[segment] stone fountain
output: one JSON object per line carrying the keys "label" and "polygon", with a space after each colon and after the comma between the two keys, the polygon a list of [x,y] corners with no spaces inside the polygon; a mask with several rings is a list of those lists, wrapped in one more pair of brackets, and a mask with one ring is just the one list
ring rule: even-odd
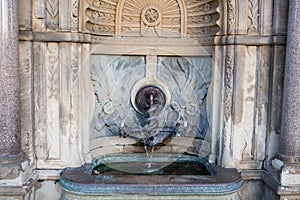
{"label": "stone fountain", "polygon": [[[91,62],[91,82],[93,86],[95,107],[91,123],[92,152],[94,158],[91,163],[87,163],[78,168],[66,168],[61,176],[60,183],[64,191],[64,199],[148,199],[156,199],[161,198],[166,199],[238,199],[237,192],[242,186],[242,180],[236,169],[225,169],[209,163],[206,158],[208,150],[198,151],[207,147],[210,142],[208,115],[206,108],[211,78],[211,57],[192,57],[148,55],[144,56],[123,56],[93,55]],[[123,145],[117,145],[107,153],[102,146],[101,139],[108,137],[114,140],[118,137]],[[113,141],[105,141],[111,143],[113,147]]]}
{"label": "stone fountain", "polygon": [[[234,176],[234,170],[219,173],[214,164],[227,168],[237,168],[243,178],[245,186],[239,192],[240,199],[262,198],[267,199],[297,199],[299,195],[299,154],[299,127],[299,50],[299,4],[297,0],[284,1],[270,0],[266,1],[200,0],[71,0],[67,1],[51,0],[8,0],[0,5],[1,25],[1,78],[0,157],[0,199],[61,199],[60,171],[66,168],[61,178],[65,198],[75,199],[112,198],[108,193],[117,198],[130,194],[127,198],[161,198],[171,194],[187,197],[205,198],[198,193],[215,198],[227,198],[229,194],[235,195],[231,180],[224,182],[225,192],[218,185],[209,183],[207,188],[200,192],[206,183],[204,178],[217,179],[227,172]],[[184,190],[174,190],[183,181]],[[209,188],[213,188],[223,193],[209,193]],[[191,182],[195,179],[199,180],[197,185]],[[182,177],[193,177],[188,181]],[[204,54],[200,46],[206,49]],[[133,189],[125,191],[124,187]]]}
{"label": "stone fountain", "polygon": [[[111,15],[109,22],[115,22],[114,32],[103,20],[113,5],[106,7],[109,3],[105,1],[86,1],[85,6],[84,30],[95,35],[103,35],[115,37],[103,37],[91,45],[89,52],[82,64],[80,81],[82,92],[80,96],[81,108],[81,136],[82,148],[86,149],[85,156],[86,162],[80,167],[66,168],[61,175],[60,182],[64,199],[170,199],[238,199],[237,192],[242,186],[242,180],[236,169],[226,169],[210,163],[215,163],[218,139],[211,134],[218,128],[216,120],[218,113],[213,111],[217,106],[218,98],[211,84],[216,82],[217,76],[214,72],[213,46],[201,46],[199,42],[208,38],[193,37],[201,35],[213,35],[220,30],[216,22],[220,16],[217,12],[218,1],[207,2],[159,1],[152,0],[139,2],[135,1],[118,1],[115,17]],[[194,24],[195,20],[206,24],[199,26]]]}

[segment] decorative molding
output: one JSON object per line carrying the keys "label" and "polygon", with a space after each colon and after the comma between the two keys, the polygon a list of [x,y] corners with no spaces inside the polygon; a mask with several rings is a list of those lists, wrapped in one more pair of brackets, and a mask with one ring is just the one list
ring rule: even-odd
{"label": "decorative molding", "polygon": [[233,78],[234,60],[233,56],[234,54],[234,50],[232,46],[227,46],[226,48],[225,67],[225,83],[224,81],[225,89],[225,106],[226,104],[225,111],[225,119],[227,120],[231,117],[232,105],[233,84]]}
{"label": "decorative molding", "polygon": [[59,100],[60,90],[60,75],[59,54],[58,56],[59,50],[57,43],[48,43],[46,50],[46,88],[45,86],[46,92],[46,106],[47,110],[46,113],[47,117],[46,123],[47,135],[47,150],[46,155],[47,159],[55,160],[60,158],[60,116],[59,112],[60,104]]}
{"label": "decorative molding", "polygon": [[59,24],[58,20],[59,6],[59,1],[57,0],[47,0],[46,2],[47,18],[47,28],[50,30],[57,30],[58,28],[58,24]]}
{"label": "decorative molding", "polygon": [[221,155],[220,153],[221,159],[221,163],[227,163],[228,159],[230,159],[233,153],[232,142],[233,138],[232,137],[232,115],[233,93],[233,87],[234,65],[234,47],[232,46],[227,46],[225,52],[226,50],[225,65],[224,86],[225,93],[224,94],[224,122],[222,134],[221,151]]}
{"label": "decorative molding", "polygon": [[250,21],[249,20],[249,25],[247,29],[248,34],[249,33],[253,32],[257,33],[258,31],[258,23],[259,13],[258,4],[258,0],[248,0],[248,6],[249,10],[248,13],[248,17]]}
{"label": "decorative molding", "polygon": [[[186,19],[180,18],[185,16],[181,14],[185,12],[182,9],[183,6],[180,6],[180,1],[174,0],[162,0],[158,2],[154,0],[147,1],[145,0],[140,1],[136,0],[120,0],[123,1],[118,9],[118,16],[121,16],[120,23],[119,21],[120,26],[116,26],[116,29],[126,28],[130,28],[130,32],[120,32],[120,35],[129,36],[127,35],[140,36],[171,36],[180,37],[181,33],[181,28],[186,29],[180,25],[185,24],[181,21]],[[158,23],[154,26],[148,23],[145,23],[145,18],[146,11],[150,8],[155,9],[159,14],[159,18]],[[129,17],[133,19],[129,21],[125,20],[129,18]],[[133,21],[138,23],[132,23]],[[117,34],[120,31],[116,31]],[[181,3],[181,5],[185,3]]]}
{"label": "decorative molding", "polygon": [[228,0],[227,3],[227,7],[228,23],[227,21],[228,34],[234,34],[236,32],[235,29],[236,20],[235,7],[235,0]]}
{"label": "decorative molding", "polygon": [[115,29],[115,22],[116,14],[117,0],[89,0],[84,3],[86,4],[82,14],[84,15],[87,20],[88,21],[84,22],[83,28],[89,32],[101,35],[114,35]]}
{"label": "decorative molding", "polygon": [[[219,17],[217,10],[219,3],[217,0],[200,1],[190,0],[163,0],[159,1],[153,0],[144,0],[140,1],[136,0],[88,0],[82,12],[84,20],[83,29],[91,33],[94,33],[100,35],[135,36],[174,37],[183,37],[187,35],[192,36],[213,35],[219,31],[219,27],[216,23]],[[155,12],[150,14],[155,14],[158,18],[153,22],[150,23],[146,21],[147,15],[149,18],[150,10]]]}
{"label": "decorative molding", "polygon": [[190,0],[191,1],[186,1],[187,13],[187,34],[191,36],[216,35],[214,34],[219,31],[219,27],[216,24],[217,21],[220,15],[217,11],[217,7],[219,6],[219,2],[214,0],[206,1],[202,1],[202,2]]}
{"label": "decorative molding", "polygon": [[72,0],[71,11],[71,16],[70,29],[76,31],[78,28],[79,18],[78,20],[79,16],[79,0]]}
{"label": "decorative molding", "polygon": [[[208,45],[250,45],[254,46],[259,45],[281,45],[281,46],[286,44],[286,36],[274,36],[268,35],[264,36],[254,35],[230,35],[228,36],[201,36],[196,38],[199,44],[207,46]],[[65,42],[88,43],[99,44],[109,41],[107,37],[103,36],[95,35],[91,35],[82,33],[68,32],[39,32],[23,31],[19,31],[19,40],[22,41],[48,42]],[[143,37],[145,38],[139,38],[139,41],[143,40],[145,42],[150,40],[152,42],[159,41],[165,43],[165,45],[169,45],[170,40],[177,42],[185,39],[181,38],[182,39],[178,40],[178,38],[157,38],[153,39]],[[124,43],[126,39],[126,43],[130,44],[131,40],[137,42],[136,38],[127,38],[123,38],[120,44]],[[110,41],[115,42],[113,43],[120,42],[116,39],[115,39]],[[188,44],[186,39],[183,44]]]}
{"label": "decorative molding", "polygon": [[76,44],[72,44],[71,47],[71,68],[70,75],[69,75],[71,80],[70,85],[70,135],[72,138],[73,145],[71,145],[71,150],[73,154],[72,158],[73,162],[77,160],[79,164],[83,159],[82,160],[81,146],[82,145],[79,136],[80,131],[80,127],[78,123],[81,115],[80,114],[79,109],[80,111],[79,89],[80,80],[79,79],[80,75],[79,74],[80,56],[79,52],[81,51],[81,45]]}
{"label": "decorative molding", "polygon": [[59,94],[59,84],[58,80],[59,74],[58,63],[59,65],[57,58],[57,52],[56,45],[48,45],[47,48],[47,54],[49,55],[48,60],[49,68],[48,66],[47,75],[47,98],[51,99],[52,98],[57,98]]}

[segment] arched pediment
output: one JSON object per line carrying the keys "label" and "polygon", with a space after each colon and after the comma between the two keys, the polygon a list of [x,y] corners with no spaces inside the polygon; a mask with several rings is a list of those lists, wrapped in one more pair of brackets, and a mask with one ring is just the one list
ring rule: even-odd
{"label": "arched pediment", "polygon": [[86,32],[99,35],[116,36],[146,36],[169,37],[176,37],[213,35],[220,30],[217,24],[219,16],[217,9],[219,2],[218,0],[88,0],[83,2],[82,19],[82,30]]}

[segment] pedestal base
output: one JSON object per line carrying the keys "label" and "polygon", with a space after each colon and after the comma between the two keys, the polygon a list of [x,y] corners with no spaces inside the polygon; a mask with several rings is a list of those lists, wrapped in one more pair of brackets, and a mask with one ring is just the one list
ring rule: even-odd
{"label": "pedestal base", "polygon": [[8,163],[1,163],[0,166],[0,200],[21,200],[25,199],[28,200],[32,200],[34,199],[34,195],[33,189],[34,191],[34,185],[37,181],[38,180],[38,176],[35,169],[34,171],[29,165],[29,160],[23,160],[23,161]]}

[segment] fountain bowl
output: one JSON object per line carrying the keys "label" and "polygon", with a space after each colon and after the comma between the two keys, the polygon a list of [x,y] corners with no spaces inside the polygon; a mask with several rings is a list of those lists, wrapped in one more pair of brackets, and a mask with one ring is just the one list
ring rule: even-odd
{"label": "fountain bowl", "polygon": [[67,168],[61,173],[60,181],[63,191],[63,200],[89,200],[112,199],[208,199],[221,200],[230,199],[238,199],[237,191],[241,189],[243,183],[240,175],[236,169],[220,167],[214,164],[210,164],[204,159],[194,156],[182,154],[162,153],[155,153],[149,158],[144,154],[132,153],[130,154],[117,154],[100,157],[95,160],[91,163],[88,163],[76,168]]}

